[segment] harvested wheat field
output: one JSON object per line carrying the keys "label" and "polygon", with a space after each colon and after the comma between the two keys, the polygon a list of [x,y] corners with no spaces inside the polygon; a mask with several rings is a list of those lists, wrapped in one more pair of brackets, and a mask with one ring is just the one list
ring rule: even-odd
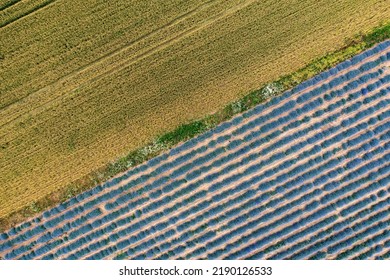
{"label": "harvested wheat field", "polygon": [[169,0],[164,2],[155,0],[111,1],[28,0],[24,1],[0,1],[0,219],[5,216],[59,189],[185,122],[212,113],[229,102],[264,84],[301,67],[313,59],[344,46],[345,40],[360,32],[365,32],[387,19],[390,12],[390,2],[376,0],[322,1],[314,0],[256,1],[252,0],[220,1]]}
{"label": "harvested wheat field", "polygon": [[390,247],[390,40],[379,45],[332,68],[263,104],[259,105],[203,134],[177,146],[171,150],[57,206],[5,232],[0,235],[0,258],[8,259],[257,259],[390,259]]}

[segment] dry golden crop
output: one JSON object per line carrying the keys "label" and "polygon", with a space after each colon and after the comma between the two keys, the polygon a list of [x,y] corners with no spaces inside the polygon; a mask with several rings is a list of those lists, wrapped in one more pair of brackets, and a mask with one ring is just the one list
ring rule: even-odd
{"label": "dry golden crop", "polygon": [[377,0],[278,0],[234,0],[197,1],[193,0],[73,1],[45,1],[41,0],[19,1],[0,1],[0,112],[0,218],[62,187],[182,123],[211,113],[248,92],[282,75],[293,72],[315,58],[343,46],[345,39],[359,32],[365,32],[387,19],[390,12],[390,2]]}

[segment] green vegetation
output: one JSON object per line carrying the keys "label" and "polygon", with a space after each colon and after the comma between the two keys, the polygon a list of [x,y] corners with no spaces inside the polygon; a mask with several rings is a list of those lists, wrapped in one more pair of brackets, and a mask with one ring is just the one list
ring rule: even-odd
{"label": "green vegetation", "polygon": [[158,142],[162,143],[165,146],[172,146],[182,141],[184,141],[193,137],[205,131],[206,131],[209,126],[207,125],[206,120],[198,120],[187,124],[184,124],[180,126],[172,132],[169,132],[162,136],[158,138]]}

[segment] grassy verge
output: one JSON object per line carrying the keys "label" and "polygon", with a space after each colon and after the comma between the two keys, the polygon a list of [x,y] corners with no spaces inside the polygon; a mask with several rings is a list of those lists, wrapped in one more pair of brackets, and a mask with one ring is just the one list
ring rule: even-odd
{"label": "grassy verge", "polygon": [[174,130],[159,137],[147,145],[137,150],[131,152],[127,155],[99,169],[63,188],[37,201],[21,210],[15,212],[0,220],[0,231],[3,231],[26,219],[39,213],[46,209],[66,200],[100,183],[105,181],[126,170],[130,167],[135,166],[152,158],[176,145],[210,129],[222,122],[231,118],[236,114],[247,110],[269,99],[273,96],[291,88],[306,80],[367,49],[378,43],[390,38],[390,23],[386,23],[378,27],[366,34],[359,34],[352,38],[346,39],[344,47],[339,50],[335,51],[313,61],[303,68],[289,75],[281,77],[275,82],[265,85],[261,88],[250,93],[239,100],[228,105],[219,111],[202,119],[181,125]]}

